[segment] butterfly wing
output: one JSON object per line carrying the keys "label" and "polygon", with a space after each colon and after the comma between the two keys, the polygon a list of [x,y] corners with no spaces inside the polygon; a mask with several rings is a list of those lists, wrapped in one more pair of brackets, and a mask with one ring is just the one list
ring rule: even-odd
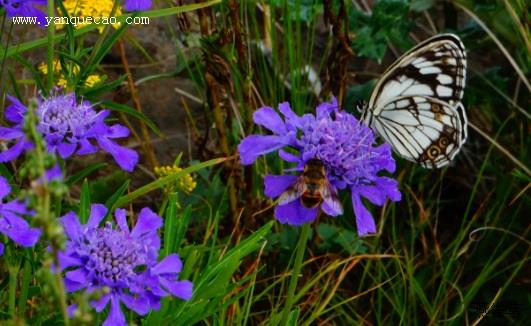
{"label": "butterfly wing", "polygon": [[379,115],[373,118],[372,127],[382,138],[392,146],[396,153],[406,159],[417,163],[428,168],[439,168],[448,164],[460,150],[467,137],[467,120],[463,106],[460,102],[454,106],[435,98],[420,96],[405,96],[399,97],[388,103],[382,108]]}
{"label": "butterfly wing", "polygon": [[362,120],[388,142],[400,156],[429,168],[445,166],[453,159],[466,139],[467,120],[461,101],[465,85],[466,71],[466,56],[464,46],[458,37],[452,34],[441,34],[428,39],[407,52],[386,70],[376,85],[362,116]]}
{"label": "butterfly wing", "polygon": [[466,76],[466,55],[464,46],[458,37],[452,34],[441,34],[426,40],[407,52],[386,70],[378,82],[370,98],[368,105],[374,115],[378,115],[380,109],[393,99],[402,96],[426,96],[436,98],[455,106],[462,99]]}

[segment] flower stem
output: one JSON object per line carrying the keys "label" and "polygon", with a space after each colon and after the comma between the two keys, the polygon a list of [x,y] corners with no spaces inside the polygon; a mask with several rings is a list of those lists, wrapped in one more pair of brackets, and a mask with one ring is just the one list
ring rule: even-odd
{"label": "flower stem", "polygon": [[295,260],[293,267],[289,285],[288,290],[286,297],[286,303],[282,313],[282,316],[280,325],[286,325],[288,320],[291,309],[293,303],[294,295],[302,265],[304,254],[306,250],[306,246],[308,238],[310,227],[310,223],[305,223],[302,227],[299,239],[297,244]]}
{"label": "flower stem", "polygon": [[[53,80],[54,78],[54,65],[53,67],[54,48],[55,26],[52,19],[51,23],[48,27],[47,34],[48,39],[47,44],[47,67],[48,71],[47,78],[47,87],[49,92],[53,88],[54,84]],[[48,1],[47,10],[47,17],[54,17],[54,9],[55,1]]]}

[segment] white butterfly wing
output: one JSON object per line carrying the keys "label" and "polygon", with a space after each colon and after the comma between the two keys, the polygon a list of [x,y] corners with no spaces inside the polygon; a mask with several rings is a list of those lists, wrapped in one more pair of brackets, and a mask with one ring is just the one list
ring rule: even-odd
{"label": "white butterfly wing", "polygon": [[400,156],[428,168],[439,168],[448,164],[459,151],[466,139],[467,119],[461,103],[454,106],[435,98],[420,96],[408,96],[397,98],[383,107],[379,115],[373,119],[372,127],[385,141],[389,143]]}
{"label": "white butterfly wing", "polygon": [[388,142],[400,156],[429,168],[445,166],[454,158],[466,139],[467,118],[461,102],[466,78],[466,56],[464,46],[457,36],[450,34],[441,34],[424,41],[406,53],[387,69],[376,85],[361,119]]}
{"label": "white butterfly wing", "polygon": [[436,98],[454,105],[462,99],[466,76],[466,55],[464,46],[458,37],[452,34],[441,34],[426,40],[407,52],[386,70],[378,82],[369,100],[368,107],[373,110],[373,115],[378,115],[381,108],[394,99],[401,96],[426,96]]}

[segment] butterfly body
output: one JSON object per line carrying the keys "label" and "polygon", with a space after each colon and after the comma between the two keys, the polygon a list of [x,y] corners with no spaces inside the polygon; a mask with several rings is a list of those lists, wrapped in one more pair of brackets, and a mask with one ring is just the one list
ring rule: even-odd
{"label": "butterfly body", "polygon": [[428,168],[440,168],[450,163],[461,148],[467,137],[467,118],[461,102],[465,85],[466,71],[466,57],[464,47],[458,37],[452,34],[442,34],[428,39],[407,52],[387,69],[377,83],[368,103],[362,105],[362,121],[370,127],[392,147],[394,151],[404,158]]}

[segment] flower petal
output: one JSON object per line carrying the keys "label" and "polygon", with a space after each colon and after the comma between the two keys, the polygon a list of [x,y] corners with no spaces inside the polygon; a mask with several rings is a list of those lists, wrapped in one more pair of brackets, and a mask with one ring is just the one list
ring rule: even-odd
{"label": "flower petal", "polygon": [[162,226],[163,222],[161,217],[160,217],[149,208],[146,207],[141,210],[136,224],[131,233],[132,237],[140,237],[144,234],[155,231]]}
{"label": "flower petal", "polygon": [[83,262],[82,260],[76,257],[74,257],[63,252],[59,252],[58,255],[58,260],[60,268],[64,270],[65,269],[76,266],[80,266],[84,263]]}
{"label": "flower petal", "polygon": [[92,204],[91,206],[90,213],[88,221],[86,225],[87,227],[94,228],[98,227],[100,223],[107,213],[108,209],[102,204]]}
{"label": "flower petal", "polygon": [[19,157],[24,151],[33,147],[32,143],[22,138],[11,147],[4,151],[0,153],[0,163],[7,162],[11,161]]}
{"label": "flower petal", "polygon": [[70,157],[75,151],[77,147],[77,144],[75,144],[64,142],[60,142],[57,146],[57,151],[60,156],[64,159]]}
{"label": "flower petal", "polygon": [[161,278],[160,281],[163,286],[173,295],[184,300],[189,300],[192,298],[193,290],[193,284],[189,281],[170,281],[164,278]]}
{"label": "flower petal", "polygon": [[107,130],[105,136],[109,138],[120,138],[127,137],[130,133],[129,129],[126,127],[119,124],[115,124],[107,128]]}
{"label": "flower petal", "polygon": [[240,155],[242,165],[248,165],[253,163],[259,156],[272,152],[288,145],[289,143],[286,137],[282,136],[272,135],[250,135],[243,139],[238,146],[238,150]]}
{"label": "flower petal", "polygon": [[16,243],[24,247],[30,247],[34,246],[39,239],[42,232],[40,229],[30,227],[27,221],[20,217],[8,211],[2,211],[3,219],[3,225],[0,230],[3,233]]}
{"label": "flower petal", "polygon": [[109,301],[111,298],[111,294],[104,294],[106,295],[102,295],[98,300],[94,300],[90,301],[91,306],[98,312],[99,312],[103,311],[109,302]]}
{"label": "flower petal", "polygon": [[182,268],[182,262],[177,254],[170,254],[153,267],[151,269],[152,274],[155,275],[174,273],[176,274],[180,272]]}
{"label": "flower petal", "polygon": [[283,102],[279,104],[279,111],[284,115],[285,119],[285,123],[288,129],[290,130],[294,130],[298,128],[301,128],[302,124],[302,122],[301,117],[297,116],[291,109],[289,102]]}
{"label": "flower petal", "polygon": [[132,310],[141,315],[144,315],[149,312],[150,308],[149,301],[146,296],[142,296],[144,295],[134,297],[123,293],[120,294],[120,299],[123,304],[128,308]]}
{"label": "flower petal", "polygon": [[371,214],[363,204],[360,197],[360,194],[354,190],[351,190],[351,194],[354,211],[356,218],[357,231],[359,236],[362,236],[373,233],[376,233],[376,227],[375,222]]}
{"label": "flower petal", "polygon": [[124,170],[128,172],[132,172],[137,164],[139,159],[139,156],[137,152],[131,149],[121,146],[105,137],[98,137],[97,140],[98,144],[106,151],[112,155],[116,163]]}
{"label": "flower petal", "polygon": [[125,0],[125,5],[124,7],[126,11],[143,11],[148,10],[150,9],[152,5],[152,1],[150,0]]}
{"label": "flower petal", "polygon": [[81,139],[79,143],[80,146],[76,153],[79,155],[84,155],[91,154],[97,152],[98,148],[96,146],[92,145],[90,141],[88,139],[84,138],[85,139]]}
{"label": "flower petal", "polygon": [[305,207],[301,204],[300,200],[295,200],[285,205],[280,205],[275,208],[275,217],[280,223],[294,225],[298,226],[308,222],[312,222],[317,217],[318,209],[316,208],[312,208],[310,209]]}
{"label": "flower petal", "polygon": [[282,149],[279,150],[279,155],[283,160],[287,162],[294,163],[300,162],[300,157],[291,153],[287,152]]}
{"label": "flower petal", "polygon": [[18,128],[0,127],[0,139],[5,140],[10,140],[20,138],[24,136],[24,132],[22,130]]}
{"label": "flower petal", "polygon": [[11,186],[10,186],[8,181],[4,177],[0,176],[0,199],[2,199],[6,196],[11,192]]}
{"label": "flower petal", "polygon": [[76,283],[82,284],[86,285],[88,281],[87,277],[87,273],[85,269],[83,268],[79,268],[74,270],[66,272],[65,275],[65,279],[67,279]]}
{"label": "flower petal", "polygon": [[121,230],[127,232],[125,233],[130,233],[129,227],[127,221],[126,214],[126,210],[124,209],[116,209],[114,214],[117,224]]}
{"label": "flower petal", "polygon": [[78,216],[73,212],[69,212],[59,219],[61,220],[60,221],[68,238],[74,241],[76,241],[81,233],[81,225]]}
{"label": "flower petal", "polygon": [[116,296],[112,296],[111,301],[111,306],[109,314],[107,318],[102,325],[105,326],[127,326],[126,320],[124,315],[121,309],[119,300]]}
{"label": "flower petal", "polygon": [[8,106],[5,110],[4,114],[7,120],[14,123],[18,124],[22,122],[25,114],[27,112],[27,108],[15,97],[8,95],[7,96],[8,98],[12,104]]}
{"label": "flower petal", "polygon": [[278,135],[282,135],[287,133],[288,131],[283,120],[281,118],[271,107],[262,107],[253,113],[253,119],[255,123],[264,127]]}
{"label": "flower petal", "polygon": [[293,175],[266,175],[264,178],[264,184],[265,188],[264,193],[267,196],[271,198],[278,197],[292,185],[294,184],[298,177],[299,176]]}

